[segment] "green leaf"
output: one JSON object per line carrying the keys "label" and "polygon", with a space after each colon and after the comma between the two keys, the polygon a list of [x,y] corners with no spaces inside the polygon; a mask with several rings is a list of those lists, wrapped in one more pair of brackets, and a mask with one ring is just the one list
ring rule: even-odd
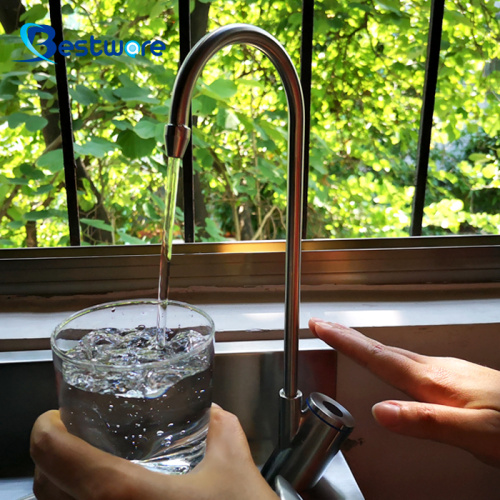
{"label": "green leaf", "polygon": [[254,128],[266,139],[267,137],[265,134],[255,121],[250,118],[245,114],[236,112],[235,114],[238,120],[248,132]]}
{"label": "green leaf", "polygon": [[375,4],[384,9],[399,15],[401,14],[400,1],[398,0],[375,0]]}
{"label": "green leaf", "polygon": [[214,220],[210,218],[206,218],[205,221],[205,230],[208,234],[210,238],[211,241],[219,241],[222,237],[222,233],[220,229]]}
{"label": "green leaf", "polygon": [[72,98],[77,102],[83,105],[87,105],[96,104],[98,101],[98,97],[95,91],[85,86],[79,84],[74,88],[70,88],[69,92]]}
{"label": "green leaf", "polygon": [[57,149],[46,153],[39,157],[36,163],[39,167],[45,168],[51,172],[56,173],[64,168],[63,158],[63,154],[62,149]]}
{"label": "green leaf", "polygon": [[127,130],[127,129],[131,130],[133,127],[133,125],[127,120],[111,120],[111,123],[119,130]]}
{"label": "green leaf", "polygon": [[7,195],[10,191],[10,189],[9,184],[5,183],[4,181],[5,177],[1,175],[0,176],[0,205],[1,205]]}
{"label": "green leaf", "polygon": [[359,9],[365,12],[371,12],[372,8],[369,4],[364,4],[357,2],[352,2],[348,4],[349,9]]}
{"label": "green leaf", "polygon": [[155,138],[147,139],[141,139],[136,133],[131,130],[125,130],[119,133],[116,141],[125,156],[131,159],[144,157],[150,155],[157,144]]}
{"label": "green leaf", "polygon": [[12,247],[16,247],[18,246],[15,242],[5,239],[0,239],[0,248]]}
{"label": "green leaf", "polygon": [[107,101],[112,104],[113,104],[119,101],[119,100],[114,94],[114,92],[112,88],[100,88],[98,91],[99,95],[105,99]]}
{"label": "green leaf", "polygon": [[40,130],[46,126],[48,122],[44,117],[32,115],[26,113],[20,112],[14,112],[7,117],[9,128],[14,129],[24,123],[28,131],[33,132]]}
{"label": "green leaf", "polygon": [[8,225],[13,228],[18,228],[16,229],[23,227],[25,223],[24,220],[24,215],[21,210],[17,207],[15,206],[11,206],[7,212],[8,215],[12,220]]}
{"label": "green leaf", "polygon": [[6,100],[13,97],[17,94],[19,84],[14,81],[14,79],[8,78],[4,76],[2,81],[0,83],[0,95]]}
{"label": "green leaf", "polygon": [[122,241],[127,244],[144,244],[145,242],[144,240],[127,234],[124,229],[120,229],[117,231]]}
{"label": "green leaf", "polygon": [[116,150],[116,145],[112,142],[103,138],[97,137],[93,137],[83,145],[74,144],[74,148],[76,153],[83,156],[87,155],[95,157],[100,158],[104,157],[107,153]]}
{"label": "green leaf", "polygon": [[135,86],[129,85],[131,86],[122,87],[114,90],[114,94],[121,98],[124,101],[138,101],[144,103],[149,103],[156,104],[160,102],[157,98],[150,96],[150,89],[142,88],[138,86],[134,85]]}
{"label": "green leaf", "polygon": [[26,23],[33,23],[44,18],[48,12],[46,7],[41,4],[36,4],[20,16],[20,20]]}
{"label": "green leaf", "polygon": [[153,193],[151,193],[151,196],[154,202],[159,209],[161,213],[164,213],[165,209],[165,204],[164,200],[157,195]]}
{"label": "green leaf", "polygon": [[155,138],[156,142],[162,145],[166,144],[165,143],[165,123],[159,122],[156,124],[155,131]]}
{"label": "green leaf", "polygon": [[258,166],[260,173],[262,177],[270,182],[274,182],[276,179],[276,177],[280,175],[279,171],[273,163],[263,158],[259,158],[258,162]]}
{"label": "green leaf", "polygon": [[469,158],[470,160],[475,163],[484,163],[490,161],[490,159],[488,156],[488,155],[481,153],[474,153],[469,156]]}
{"label": "green leaf", "polygon": [[4,183],[11,185],[29,185],[29,180],[24,178],[16,177],[6,177],[2,176],[1,181]]}
{"label": "green leaf", "polygon": [[44,118],[40,116],[36,116],[21,112],[14,112],[7,117],[9,127],[13,129],[19,126],[24,123],[28,131],[33,132],[37,131],[43,128],[47,125],[48,121]]}
{"label": "green leaf", "polygon": [[165,4],[165,0],[160,0],[155,3],[155,4],[151,9],[149,12],[150,19],[154,19],[158,17],[163,13],[166,8]]}
{"label": "green leaf", "polygon": [[66,211],[54,209],[45,209],[47,210],[42,210],[29,212],[24,215],[24,220],[29,221],[34,221],[47,219],[52,218],[61,218],[66,219],[67,215]]}
{"label": "green leaf", "polygon": [[21,124],[25,123],[27,115],[27,114],[20,112],[14,112],[7,117],[7,120],[9,128],[14,129],[21,125]]}
{"label": "green leaf", "polygon": [[169,106],[163,105],[158,105],[150,108],[151,112],[155,114],[162,115],[164,115],[168,117],[170,110]]}
{"label": "green leaf", "polygon": [[162,217],[158,212],[153,203],[149,202],[145,202],[142,206],[144,213],[150,220],[157,221],[162,220]]}
{"label": "green leaf", "polygon": [[[44,72],[40,72],[32,75],[36,81],[40,82],[48,88],[51,88],[56,85],[56,79],[54,75],[50,75]],[[14,73],[20,73],[18,72],[11,72]]]}
{"label": "green leaf", "polygon": [[206,95],[218,100],[226,100],[232,97],[236,94],[237,90],[237,86],[232,80],[222,79],[218,79],[213,82],[207,87],[201,90],[202,94]]}
{"label": "green leaf", "polygon": [[41,195],[46,194],[50,192],[54,189],[54,185],[52,184],[47,184],[42,186],[41,186],[35,190],[35,194],[37,195]]}
{"label": "green leaf", "polygon": [[212,156],[206,148],[196,148],[194,153],[196,162],[200,164],[204,169],[208,169],[212,168],[214,161],[214,160]]}
{"label": "green leaf", "polygon": [[108,224],[103,221],[94,219],[82,218],[81,217],[80,222],[80,223],[99,229],[110,232],[114,231],[113,227],[109,224]]}
{"label": "green leaf", "polygon": [[284,138],[286,141],[288,136],[284,130],[279,127],[277,127],[271,122],[264,120],[260,120],[260,124],[262,128],[268,136],[276,142],[282,142]]}
{"label": "green leaf", "polygon": [[155,137],[158,123],[157,121],[152,121],[148,119],[142,119],[134,128],[134,132],[143,139],[149,139]]}
{"label": "green leaf", "polygon": [[454,10],[445,9],[444,18],[450,22],[454,25],[461,25],[459,24],[466,26],[471,27],[475,26],[473,24],[468,18],[458,11]]}
{"label": "green leaf", "polygon": [[77,131],[81,130],[84,125],[84,120],[81,118],[77,118],[73,120],[73,131]]}
{"label": "green leaf", "polygon": [[193,114],[208,115],[212,113],[216,109],[217,105],[217,99],[216,101],[217,96],[214,98],[207,95],[198,94],[197,96],[193,98],[192,102],[192,106]]}
{"label": "green leaf", "polygon": [[43,99],[49,101],[54,100],[55,96],[49,92],[44,91],[37,89],[26,89],[22,91],[29,94],[36,95],[38,98]]}
{"label": "green leaf", "polygon": [[45,175],[38,169],[32,164],[28,163],[23,163],[25,164],[20,165],[20,170],[23,175],[27,178],[29,179],[40,180],[45,178]]}
{"label": "green leaf", "polygon": [[43,117],[35,116],[30,115],[26,120],[25,125],[27,130],[31,132],[35,132],[42,129],[48,124],[48,120],[47,119]]}
{"label": "green leaf", "polygon": [[310,168],[322,175],[327,175],[328,171],[325,167],[321,158],[317,161],[311,161]]}
{"label": "green leaf", "polygon": [[264,83],[256,79],[247,79],[243,78],[237,80],[237,84],[242,86],[255,88],[264,89],[266,87]]}
{"label": "green leaf", "polygon": [[198,127],[197,127],[192,130],[192,132],[193,144],[198,148],[204,148],[209,147],[209,145],[205,139],[206,139],[205,134],[203,134]]}

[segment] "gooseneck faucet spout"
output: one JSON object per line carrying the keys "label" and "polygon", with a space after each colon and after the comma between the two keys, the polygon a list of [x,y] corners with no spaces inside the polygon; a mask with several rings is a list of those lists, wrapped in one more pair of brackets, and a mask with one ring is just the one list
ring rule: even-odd
{"label": "gooseneck faucet spout", "polygon": [[284,385],[280,392],[280,412],[278,445],[262,469],[263,476],[276,490],[286,492],[283,486],[287,481],[298,490],[309,488],[317,482],[353,426],[353,419],[346,410],[329,397],[318,393],[312,393],[307,400],[306,409],[302,410],[302,395],[297,386],[299,334],[300,281],[301,275],[301,239],[303,195],[304,129],[304,103],[301,85],[295,68],[287,52],[275,38],[260,28],[243,24],[234,24],[220,28],[201,39],[191,51],[183,63],[175,81],[171,103],[170,122],[166,128],[166,144],[168,157],[182,158],[190,139],[189,112],[194,86],[208,60],[219,50],[232,44],[246,44],[261,50],[272,62],[280,75],[287,98],[289,123],[288,128],[288,185],[287,189],[285,295],[284,350]]}
{"label": "gooseneck faucet spout", "polygon": [[184,154],[190,137],[189,114],[192,95],[195,84],[208,60],[217,52],[224,47],[235,44],[247,44],[261,50],[275,66],[281,78],[287,96],[289,121],[288,132],[289,139],[288,162],[288,202],[286,218],[286,234],[285,311],[284,387],[280,393],[281,403],[279,446],[284,449],[296,433],[300,415],[301,397],[297,383],[301,257],[302,197],[303,199],[302,178],[304,155],[304,102],[300,82],[294,66],[288,54],[276,39],[260,28],[242,24],[233,24],[219,29],[207,35],[196,44],[180,68],[174,87],[171,101],[170,122],[166,128],[167,153],[169,157],[181,158]]}

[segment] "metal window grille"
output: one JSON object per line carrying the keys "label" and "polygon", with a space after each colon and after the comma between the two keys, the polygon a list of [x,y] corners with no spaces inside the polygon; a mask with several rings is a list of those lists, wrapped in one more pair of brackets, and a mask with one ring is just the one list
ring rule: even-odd
{"label": "metal window grille", "polygon": [[[424,209],[435,97],[437,80],[444,8],[444,0],[432,0],[431,6],[425,75],[423,93],[417,155],[415,190],[410,231],[410,236],[421,236]],[[80,234],[76,182],[76,165],[74,156],[72,124],[68,82],[65,58],[56,51],[55,57],[57,63],[55,67],[59,102],[69,226],[71,246],[80,246]],[[302,0],[302,33],[300,59],[300,76],[303,89],[306,108],[306,140],[304,174],[304,189],[307,194],[309,167],[309,145],[312,55],[313,51],[313,34],[314,0]],[[192,142],[190,143],[183,161],[184,227],[186,242],[194,242],[194,192]],[[191,48],[191,23],[188,1],[179,0],[179,28],[180,38],[179,43],[181,64]],[[61,0],[49,0],[51,24],[56,33],[55,42],[63,41],[63,25]],[[304,216],[302,233],[305,238],[307,223],[307,196],[304,196]]]}

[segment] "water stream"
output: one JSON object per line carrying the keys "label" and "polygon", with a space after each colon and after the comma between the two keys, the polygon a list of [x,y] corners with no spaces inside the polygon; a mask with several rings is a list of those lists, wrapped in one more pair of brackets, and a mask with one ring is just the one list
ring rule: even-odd
{"label": "water stream", "polygon": [[169,286],[170,269],[170,265],[172,253],[173,229],[174,225],[180,158],[168,158],[167,165],[167,172],[165,182],[165,206],[162,239],[158,291],[158,299],[159,301],[157,323],[157,343],[160,347],[164,347],[167,334],[166,319],[167,321],[167,302]]}

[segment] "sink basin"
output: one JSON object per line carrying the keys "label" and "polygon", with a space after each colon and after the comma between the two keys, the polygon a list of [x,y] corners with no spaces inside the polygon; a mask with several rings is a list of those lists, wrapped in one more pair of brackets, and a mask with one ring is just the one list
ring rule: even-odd
{"label": "sink basin", "polygon": [[[278,422],[278,393],[283,384],[282,351],[284,342],[275,340],[245,342],[220,342],[216,344],[216,356],[214,374],[214,401],[222,407],[238,416],[248,438],[254,459],[257,464],[263,464],[274,447]],[[49,409],[57,407],[57,401],[51,351],[10,352],[0,353],[0,380],[2,384],[2,404],[0,408],[0,418],[4,431],[1,436],[0,457],[0,500],[19,500],[30,492],[33,467],[29,454],[29,437],[32,425],[38,415]],[[317,339],[305,339],[300,341],[299,387],[305,395],[317,390],[335,398],[335,373],[336,353]],[[342,455],[338,454],[320,482],[315,488],[303,494],[304,500],[320,499],[331,500],[340,499],[357,500],[363,498]]]}

